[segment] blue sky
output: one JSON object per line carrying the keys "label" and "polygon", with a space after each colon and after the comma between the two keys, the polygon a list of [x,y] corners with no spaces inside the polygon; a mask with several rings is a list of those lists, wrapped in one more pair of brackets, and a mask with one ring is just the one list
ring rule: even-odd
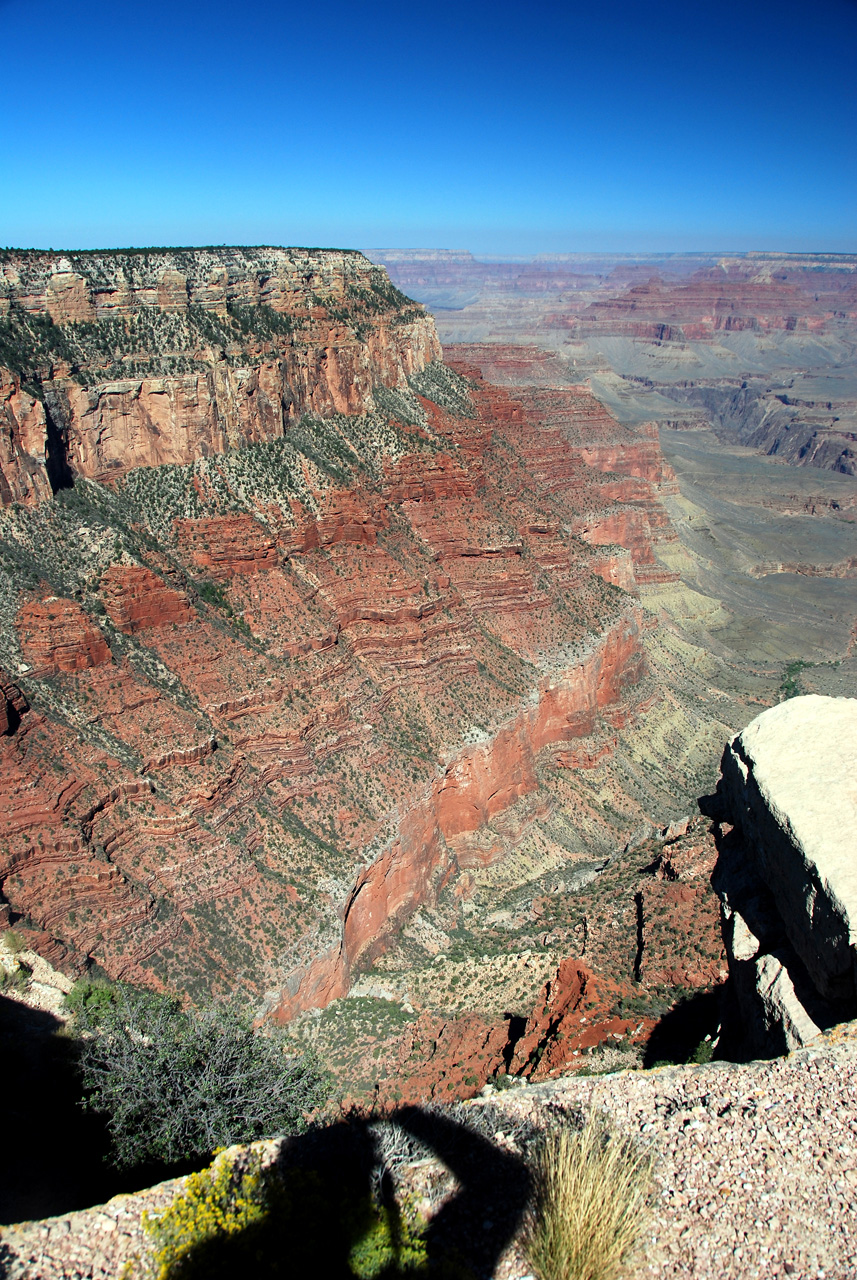
{"label": "blue sky", "polygon": [[4,69],[0,84],[0,244],[47,247],[243,243],[466,248],[479,253],[771,248],[857,251],[857,0],[695,3],[691,0],[541,3],[325,3],[149,1],[140,7],[91,0],[0,0]]}

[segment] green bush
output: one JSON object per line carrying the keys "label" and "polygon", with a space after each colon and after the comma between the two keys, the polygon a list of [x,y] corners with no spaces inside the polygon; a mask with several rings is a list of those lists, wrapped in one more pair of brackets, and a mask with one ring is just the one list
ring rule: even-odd
{"label": "green bush", "polygon": [[106,982],[96,980],[80,979],[65,997],[66,1005],[73,1014],[81,1015],[90,1021],[96,1021],[115,1004],[118,994],[117,989]]}
{"label": "green bush", "polygon": [[201,580],[195,584],[198,595],[205,603],[227,611],[231,614],[232,610],[230,606],[224,589],[218,584],[210,580]]}
{"label": "green bush", "polygon": [[788,664],[784,669],[780,687],[781,699],[786,700],[800,695],[804,692],[800,678],[803,671],[812,667],[813,663],[802,660],[795,660]]}
{"label": "green bush", "polygon": [[705,1064],[713,1061],[716,1046],[710,1036],[706,1036],[698,1045],[689,1057],[688,1062],[694,1064]]}
{"label": "green bush", "polygon": [[3,936],[8,951],[13,955],[19,954],[26,946],[25,942],[21,935],[13,929],[9,929],[4,932]]}
{"label": "green bush", "polygon": [[113,1146],[113,1162],[121,1168],[151,1160],[171,1163],[204,1157],[217,1147],[305,1129],[308,1114],[325,1102],[331,1090],[328,1078],[310,1051],[297,1058],[286,1057],[280,1034],[255,1031],[251,1016],[230,1002],[183,1012],[178,1000],[123,986],[110,990],[92,983],[71,997],[80,1044],[79,1065],[88,1108],[105,1115]]}

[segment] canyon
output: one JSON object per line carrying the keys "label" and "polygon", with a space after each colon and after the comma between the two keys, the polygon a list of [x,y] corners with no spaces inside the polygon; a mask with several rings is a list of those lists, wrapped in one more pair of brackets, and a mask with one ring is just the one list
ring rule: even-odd
{"label": "canyon", "polygon": [[748,446],[798,465],[856,475],[857,383],[854,368],[857,309],[857,255],[743,253],[738,254],[559,255],[497,262],[457,253],[377,249],[369,255],[388,268],[395,283],[433,308],[443,342],[531,342],[554,356],[553,367],[571,381],[593,378],[593,388],[621,417],[712,428],[725,442]]}
{"label": "canyon", "polygon": [[[72,977],[87,972],[202,997],[239,990],[300,1044],[316,1044],[351,1097],[465,1096],[506,1071],[539,1079],[618,1054],[644,1056],[660,1022],[693,991],[704,997],[726,978],[717,902],[709,883],[718,850],[696,801],[713,788],[723,742],[797,679],[806,691],[847,692],[853,687],[855,506],[845,354],[853,349],[854,265],[694,260],[479,265],[465,255],[384,256],[392,277],[360,253],[293,249],[211,249],[82,254],[0,253],[0,911],[36,952]],[[793,359],[797,344],[818,357],[787,405],[769,374]],[[811,429],[826,441],[805,451],[773,442]],[[454,304],[431,315],[407,294]],[[810,382],[839,390],[811,402]]]}

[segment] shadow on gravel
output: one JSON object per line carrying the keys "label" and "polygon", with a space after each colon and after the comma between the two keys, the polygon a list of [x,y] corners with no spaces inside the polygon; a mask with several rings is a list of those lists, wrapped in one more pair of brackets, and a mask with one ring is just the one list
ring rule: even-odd
{"label": "shadow on gravel", "polygon": [[457,1187],[432,1219],[426,1233],[416,1242],[411,1222],[402,1216],[394,1198],[389,1169],[378,1147],[377,1121],[355,1116],[292,1140],[286,1145],[280,1168],[269,1179],[268,1209],[263,1220],[235,1234],[202,1243],[182,1260],[181,1276],[214,1280],[239,1275],[257,1280],[309,1274],[344,1280],[362,1276],[380,1280],[426,1272],[456,1280],[478,1280],[493,1274],[499,1258],[519,1230],[532,1192],[526,1161],[500,1148],[483,1135],[437,1111],[410,1107],[389,1116],[386,1121],[443,1163],[454,1176]]}

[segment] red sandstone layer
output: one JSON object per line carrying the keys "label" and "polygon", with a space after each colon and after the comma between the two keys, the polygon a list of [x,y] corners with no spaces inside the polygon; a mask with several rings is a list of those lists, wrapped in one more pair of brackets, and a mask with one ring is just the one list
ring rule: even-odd
{"label": "red sandstone layer", "polygon": [[453,1018],[422,1011],[386,1052],[387,1082],[380,1087],[381,1102],[473,1096],[487,1080],[507,1073],[537,1081],[589,1067],[592,1053],[630,1049],[628,1063],[648,1044],[658,1017],[634,1009],[641,993],[655,991],[710,992],[724,980],[725,964],[717,903],[708,883],[717,857],[714,837],[700,818],[693,824],[679,823],[678,833],[649,842],[625,860],[627,869],[612,871],[602,893],[598,880],[572,895],[554,894],[533,901],[532,911],[559,946],[569,950],[531,1006],[494,1022],[476,1011]]}
{"label": "red sandstone layer", "polygon": [[[0,314],[20,321],[17,340],[53,419],[52,449],[73,474],[112,482],[135,467],[184,464],[251,443],[278,439],[303,415],[361,414],[375,409],[374,387],[407,388],[407,378],[442,356],[433,321],[422,307],[395,293],[384,272],[357,253],[276,249],[157,251],[144,256],[36,253],[8,256],[3,268]],[[0,368],[0,503],[41,501],[52,492],[45,465],[49,426],[41,401],[30,396],[13,373]],[[66,342],[53,341],[59,358],[49,359],[27,349],[29,315],[47,318],[64,333]],[[219,329],[206,328],[205,313],[218,317]],[[257,324],[247,321],[253,308]]]}
{"label": "red sandstone layer", "polygon": [[0,366],[0,506],[14,502],[30,504],[50,498],[51,489],[45,465],[45,454],[47,443],[47,426],[42,403],[22,388],[20,378]]}
{"label": "red sandstone layer", "polygon": [[[634,710],[633,686],[642,671],[633,598],[606,585],[612,580],[633,591],[635,566],[645,569],[664,521],[657,495],[670,481],[650,434],[624,429],[584,390],[509,393],[483,381],[476,348],[456,353],[471,380],[476,417],[459,419],[424,400],[428,427],[400,427],[398,452],[360,465],[346,484],[306,467],[313,486],[305,499],[244,494],[231,512],[218,507],[229,474],[225,462],[192,472],[203,516],[179,516],[160,551],[144,527],[134,565],[126,551],[88,582],[87,609],[104,609],[114,655],[92,614],[75,601],[25,591],[18,608],[18,634],[33,710],[2,736],[3,893],[13,915],[27,918],[70,969],[94,960],[115,977],[217,990],[242,980],[257,991],[281,989],[283,1013],[344,992],[353,971],[407,915],[483,854],[475,848],[481,826],[538,786],[538,756],[590,732],[597,720],[619,724]],[[593,547],[572,531],[605,506],[629,513],[609,526],[619,548]]]}

